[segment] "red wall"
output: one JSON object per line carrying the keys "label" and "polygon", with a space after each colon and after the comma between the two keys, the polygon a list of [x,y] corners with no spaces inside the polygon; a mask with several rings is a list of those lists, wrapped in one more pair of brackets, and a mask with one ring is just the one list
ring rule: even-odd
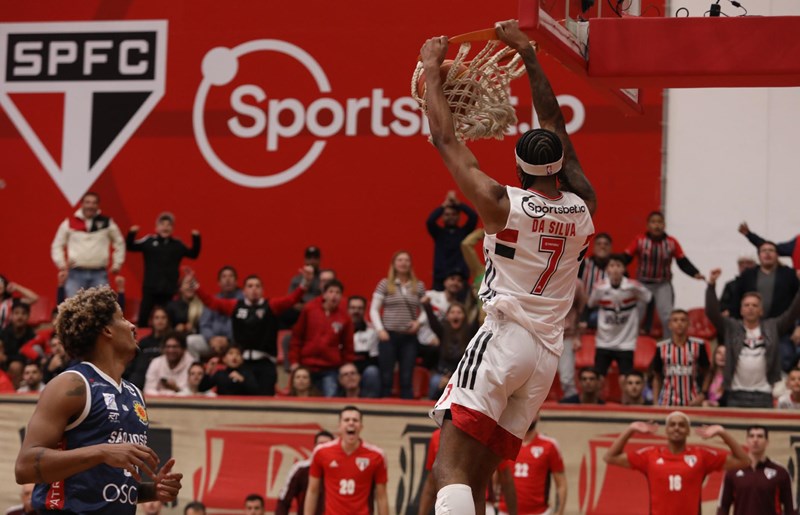
{"label": "red wall", "polygon": [[[261,273],[268,294],[280,293],[301,264],[304,246],[314,244],[323,250],[323,266],[337,269],[349,293],[369,294],[387,269],[391,254],[400,247],[412,251],[418,274],[429,284],[433,245],[423,226],[427,215],[455,185],[425,135],[376,135],[370,126],[369,110],[361,111],[353,135],[339,133],[321,139],[305,129],[295,137],[279,139],[277,151],[267,152],[266,134],[244,139],[232,134],[226,122],[236,115],[229,102],[232,91],[244,84],[258,85],[267,95],[261,109],[274,99],[297,98],[306,109],[317,98],[328,97],[345,106],[348,99],[369,97],[377,87],[390,102],[409,95],[410,79],[421,44],[427,36],[460,33],[491,25],[496,20],[514,17],[517,3],[507,0],[490,3],[475,0],[379,4],[365,0],[345,2],[224,2],[203,0],[160,2],[87,1],[66,3],[50,0],[33,3],[17,2],[0,11],[0,22],[123,20],[168,20],[165,95],[90,188],[100,193],[104,212],[113,217],[124,231],[134,223],[149,231],[158,213],[166,209],[176,213],[176,234],[187,242],[192,228],[202,231],[204,249],[195,267],[205,285],[213,284],[215,271],[223,264],[234,264],[241,274]],[[627,117],[590,86],[545,56],[541,58],[557,94],[575,96],[585,108],[585,121],[572,138],[583,165],[598,192],[597,229],[610,232],[620,250],[644,224],[645,213],[660,206],[661,98],[652,93],[644,117]],[[73,209],[5,112],[0,109],[0,178],[6,183],[0,194],[1,273],[46,295],[54,296],[56,271],[49,257],[49,245],[59,222]],[[330,81],[330,92],[321,94],[309,73],[292,58],[273,52],[254,52],[240,58],[237,76],[228,85],[210,88],[203,116],[211,145],[226,164],[250,175],[271,175],[296,162],[316,140],[327,141],[321,155],[305,173],[281,186],[256,189],[236,185],[215,172],[198,150],[192,123],[193,104],[202,78],[201,63],[208,50],[221,46],[230,48],[258,38],[280,40],[300,47],[317,61]],[[64,109],[58,95],[42,98],[18,95],[19,106],[31,123],[58,145]],[[502,140],[471,144],[484,170],[501,181],[514,183],[513,136]],[[521,121],[530,120],[532,109],[526,80],[515,81],[511,91],[521,99],[517,110]],[[131,253],[123,271],[135,291],[142,272],[140,256]],[[381,110],[385,125],[397,119],[389,107]],[[318,119],[323,125],[332,122],[329,112]],[[243,125],[253,124],[252,118],[238,117]],[[287,112],[280,122],[288,125],[292,118]]]}

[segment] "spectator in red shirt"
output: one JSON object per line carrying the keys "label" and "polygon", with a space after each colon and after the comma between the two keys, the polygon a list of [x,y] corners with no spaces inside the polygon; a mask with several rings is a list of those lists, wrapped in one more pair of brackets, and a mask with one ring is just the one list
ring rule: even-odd
{"label": "spectator in red shirt", "polygon": [[[263,295],[263,286],[260,278],[254,274],[245,279],[243,299],[225,299],[212,296],[198,287],[197,295],[208,308],[232,317],[233,339],[243,350],[244,366],[255,376],[258,387],[257,395],[274,396],[277,377],[276,361],[277,357],[277,338],[280,322],[278,317],[301,299],[311,281],[314,272],[312,267],[306,265],[303,269],[304,281],[292,294],[284,297],[265,299]],[[193,271],[187,273],[194,279]]]}
{"label": "spectator in red shirt", "polygon": [[[634,257],[638,258],[637,273],[637,279],[649,289],[653,296],[653,304],[664,329],[664,336],[669,338],[670,330],[666,326],[674,304],[674,294],[671,282],[672,275],[671,268],[673,258],[677,263],[680,269],[688,275],[704,281],[704,277],[699,271],[687,258],[677,240],[665,232],[665,217],[660,211],[654,211],[648,215],[646,232],[636,237],[625,250],[628,264],[632,261]],[[645,325],[649,331],[648,322],[645,320]]]}
{"label": "spectator in red shirt", "polygon": [[[295,499],[297,500],[297,508],[296,513],[303,515],[304,509],[306,492],[309,480],[310,459],[306,459],[295,463],[290,471],[286,482],[279,494],[275,515],[288,515],[292,504]],[[333,441],[334,437],[329,431],[322,430],[315,435],[314,443],[314,447]],[[322,515],[324,511],[324,490],[321,490],[320,496],[315,515]]]}
{"label": "spectator in red shirt", "polygon": [[666,446],[648,446],[635,451],[624,452],[624,447],[634,433],[652,434],[657,431],[657,424],[644,422],[634,422],[619,436],[605,454],[604,461],[609,464],[637,470],[645,474],[649,486],[651,515],[684,515],[698,512],[701,501],[702,485],[706,476],[712,472],[723,469],[740,469],[749,466],[750,459],[745,451],[721,425],[704,426],[696,430],[697,434],[706,440],[718,435],[732,451],[730,455],[703,447],[687,446],[686,440],[690,432],[690,423],[687,415],[676,410],[666,417],[666,433],[668,441]]}
{"label": "spectator in red shirt", "polygon": [[311,461],[304,515],[315,515],[322,488],[325,493],[325,515],[368,515],[372,513],[373,493],[378,515],[388,515],[389,511],[386,485],[388,477],[384,451],[361,440],[360,435],[363,427],[361,410],[354,406],[346,406],[341,411],[339,417],[339,438],[315,448]]}
{"label": "spectator in red shirt", "polygon": [[290,348],[290,361],[292,369],[302,365],[311,371],[311,379],[315,386],[320,389],[325,397],[332,397],[336,395],[338,387],[338,370],[341,365],[354,362],[355,357],[353,346],[353,325],[346,309],[342,304],[343,284],[334,278],[324,286],[322,296],[312,300],[305,305],[293,330]]}

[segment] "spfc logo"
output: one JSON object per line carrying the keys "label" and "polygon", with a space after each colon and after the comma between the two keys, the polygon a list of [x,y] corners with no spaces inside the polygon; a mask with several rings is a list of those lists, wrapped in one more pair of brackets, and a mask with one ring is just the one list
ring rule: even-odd
{"label": "spfc logo", "polygon": [[694,455],[685,455],[684,458],[685,463],[690,467],[692,467],[692,468],[696,465],[697,461],[697,457]]}
{"label": "spfc logo", "polygon": [[74,22],[46,23],[0,23],[0,103],[33,152],[70,203],[74,205],[98,178],[163,96],[165,91],[167,20],[152,21]]}
{"label": "spfc logo", "polygon": [[769,468],[764,468],[764,473],[767,479],[770,480],[777,476],[777,472],[775,469]]}
{"label": "spfc logo", "polygon": [[367,458],[359,457],[360,458],[356,458],[356,466],[357,466],[359,470],[363,472],[369,465],[371,459]]}
{"label": "spfc logo", "polygon": [[541,457],[544,451],[544,448],[540,446],[535,446],[531,447],[531,453],[533,457],[539,459],[537,458]]}

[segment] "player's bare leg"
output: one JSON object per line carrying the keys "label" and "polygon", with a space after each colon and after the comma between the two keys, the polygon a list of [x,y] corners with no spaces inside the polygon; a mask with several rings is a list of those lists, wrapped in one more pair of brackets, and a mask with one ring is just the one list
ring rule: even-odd
{"label": "player's bare leg", "polygon": [[[442,426],[440,446],[433,468],[433,472],[439,492],[437,496],[436,515],[468,515],[472,513],[484,515],[486,507],[486,493],[489,482],[501,459],[484,445],[454,426],[451,420],[445,419]],[[465,511],[465,489],[454,488],[442,489],[451,485],[465,485],[470,487],[474,511],[470,512]]]}

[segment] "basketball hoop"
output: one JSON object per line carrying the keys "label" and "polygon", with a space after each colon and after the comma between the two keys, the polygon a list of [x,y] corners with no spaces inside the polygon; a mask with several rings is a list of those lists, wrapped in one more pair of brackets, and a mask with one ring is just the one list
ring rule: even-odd
{"label": "basketball hoop", "polygon": [[[517,122],[516,114],[509,100],[511,80],[519,77],[526,72],[520,56],[497,40],[494,29],[488,29],[450,38],[450,43],[460,43],[459,50],[443,79],[444,94],[453,115],[455,131],[459,140],[473,140],[491,138],[502,139],[506,130]],[[419,104],[422,110],[427,114],[427,104],[424,91],[420,86],[423,70],[422,62],[418,62],[412,76],[411,85],[411,95]],[[486,41],[485,46],[471,59],[467,59],[472,42]]]}

